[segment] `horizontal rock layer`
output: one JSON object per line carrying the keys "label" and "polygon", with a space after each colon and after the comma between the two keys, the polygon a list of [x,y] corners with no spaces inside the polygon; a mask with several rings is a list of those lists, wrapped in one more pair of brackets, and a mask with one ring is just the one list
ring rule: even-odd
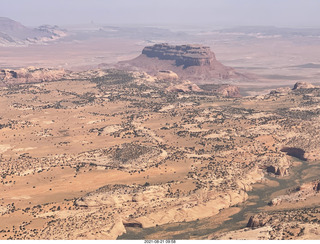
{"label": "horizontal rock layer", "polygon": [[175,60],[177,66],[181,66],[181,65],[185,68],[192,66],[209,66],[213,64],[215,60],[215,56],[213,52],[211,52],[210,48],[206,46],[196,45],[175,45],[161,44],[157,44],[152,46],[148,46],[143,49],[142,54],[146,55],[146,56],[151,58],[155,57],[161,60]]}

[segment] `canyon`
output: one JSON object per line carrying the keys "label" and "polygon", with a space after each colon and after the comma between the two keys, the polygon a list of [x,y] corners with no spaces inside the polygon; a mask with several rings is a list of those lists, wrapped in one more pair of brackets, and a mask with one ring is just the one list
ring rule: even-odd
{"label": "canyon", "polygon": [[[300,147],[307,162],[314,162],[319,152],[318,144],[320,139],[316,133],[317,123],[319,87],[292,89],[285,95],[277,93],[266,94],[262,96],[233,98],[201,91],[201,85],[188,90],[173,91],[170,87],[187,84],[172,72],[161,72],[155,76],[142,72],[132,72],[117,70],[91,70],[79,72],[62,72],[53,77],[50,69],[46,76],[33,83],[30,75],[14,75],[9,71],[4,72],[7,84],[1,90],[1,99],[5,105],[1,112],[1,191],[4,197],[1,201],[1,239],[117,239],[141,231],[181,223],[199,222],[225,211],[232,211],[248,201],[254,185],[265,181],[265,177],[285,177],[292,175],[296,166],[291,156],[298,156],[287,149]],[[46,69],[28,68],[29,72],[37,77],[37,70],[45,73]],[[212,238],[212,233],[200,237],[201,239]],[[311,136],[314,143],[306,143]],[[61,112],[69,115],[61,117]]]}
{"label": "canyon", "polygon": [[201,240],[252,239],[256,240],[303,239],[319,239],[319,180],[320,168],[319,163],[320,143],[319,128],[320,100],[318,44],[318,32],[312,29],[244,28],[213,30],[172,30],[161,28],[130,26],[120,27],[91,23],[85,27],[74,26],[66,29],[55,26],[28,27],[7,18],[0,18],[0,50],[2,54],[0,65],[0,232],[1,240],[130,240],[135,239],[150,240]]}

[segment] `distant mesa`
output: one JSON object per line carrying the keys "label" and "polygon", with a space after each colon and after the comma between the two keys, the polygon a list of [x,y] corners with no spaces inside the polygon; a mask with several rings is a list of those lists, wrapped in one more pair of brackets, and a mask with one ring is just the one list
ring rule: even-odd
{"label": "distant mesa", "polygon": [[248,77],[235,71],[233,68],[225,66],[215,59],[215,54],[210,49],[209,47],[200,45],[170,45],[166,43],[156,44],[152,46],[148,46],[143,49],[141,55],[132,60],[119,62],[116,66],[116,68],[130,70],[137,70],[144,71],[152,75],[156,75],[160,70],[170,70],[177,74],[182,79],[186,79],[199,84],[212,83],[221,83],[221,81],[225,82],[226,80],[233,81],[246,80]]}
{"label": "distant mesa", "polygon": [[174,60],[176,66],[181,66],[185,69],[191,66],[211,66],[216,61],[214,53],[210,51],[210,48],[206,46],[196,45],[175,45],[161,44],[157,44],[152,46],[148,46],[143,49],[142,54],[143,54],[150,58],[157,58],[160,60]]}
{"label": "distant mesa", "polygon": [[298,68],[313,69],[320,68],[320,64],[311,63],[307,63],[305,64],[293,66],[291,66],[289,67]]}

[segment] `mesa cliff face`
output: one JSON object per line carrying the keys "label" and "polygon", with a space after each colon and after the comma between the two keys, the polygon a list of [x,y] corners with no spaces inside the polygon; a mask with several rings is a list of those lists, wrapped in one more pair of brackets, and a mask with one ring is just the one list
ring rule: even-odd
{"label": "mesa cliff face", "polygon": [[153,46],[148,46],[143,49],[142,53],[148,57],[152,58],[156,57],[160,60],[174,60],[176,66],[182,66],[185,68],[192,66],[208,66],[213,65],[216,61],[215,56],[213,52],[211,52],[210,48],[206,46],[196,45],[175,45],[161,44],[157,44]]}
{"label": "mesa cliff face", "polygon": [[199,84],[204,84],[219,83],[227,81],[239,81],[248,79],[248,77],[235,71],[233,68],[225,66],[215,59],[215,54],[210,49],[210,47],[199,45],[170,45],[166,43],[145,47],[142,51],[142,54],[136,58],[128,61],[119,62],[115,67],[119,69],[134,70],[144,71],[152,75],[156,74],[161,70],[170,70],[174,72],[182,79],[186,79]]}

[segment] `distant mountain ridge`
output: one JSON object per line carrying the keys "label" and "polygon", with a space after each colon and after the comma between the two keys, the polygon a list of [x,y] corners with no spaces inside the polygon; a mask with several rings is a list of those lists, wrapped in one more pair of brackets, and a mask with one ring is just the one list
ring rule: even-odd
{"label": "distant mountain ridge", "polygon": [[225,33],[230,34],[234,33],[254,36],[259,37],[298,37],[296,36],[305,37],[307,36],[312,37],[320,37],[320,29],[318,28],[287,28],[283,27],[267,26],[237,26],[239,27],[235,27],[223,29],[218,32],[221,33]]}
{"label": "distant mountain ridge", "polygon": [[47,25],[41,26],[37,28],[30,28],[25,26],[18,22],[8,18],[4,17],[0,17],[0,46],[18,46],[32,44],[41,44],[59,39],[67,35],[66,31],[62,30],[57,26],[51,26]]}

